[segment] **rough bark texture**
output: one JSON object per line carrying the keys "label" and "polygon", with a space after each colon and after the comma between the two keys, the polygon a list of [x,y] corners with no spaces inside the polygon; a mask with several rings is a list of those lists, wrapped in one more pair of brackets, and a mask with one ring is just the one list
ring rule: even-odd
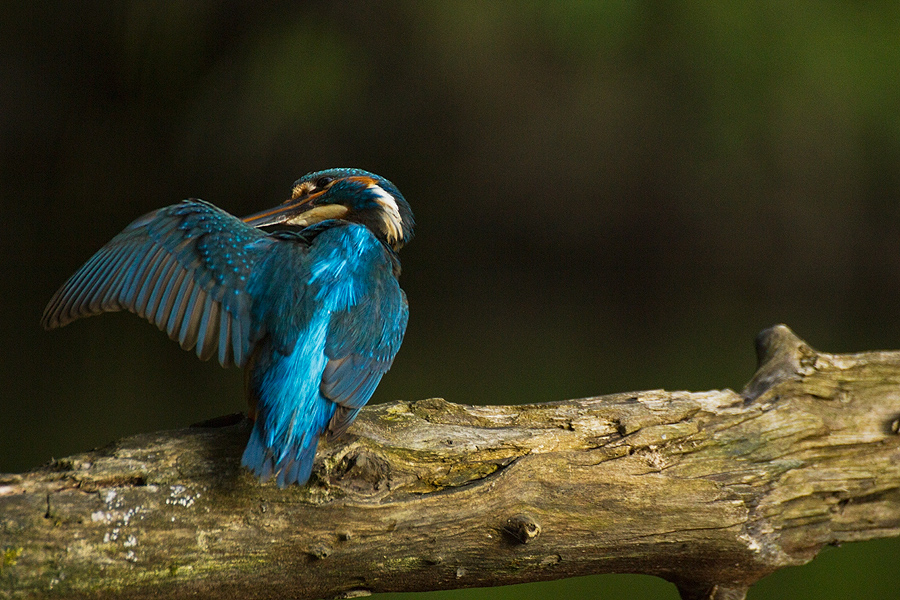
{"label": "rough bark texture", "polygon": [[141,435],[19,475],[0,475],[0,594],[15,598],[44,593],[58,597],[177,598],[191,597],[296,598],[351,597],[377,591],[408,591],[498,585],[610,572],[651,573],[676,583],[684,598],[740,599],[753,582],[779,568],[809,562],[825,544],[900,535],[900,351],[833,355],[815,352],[781,325],[759,335],[760,370],[741,394],[727,390],[698,393],[651,391],[528,406],[462,406],[435,399],[367,407],[345,438],[322,445],[311,485],[286,489],[258,483],[238,466],[249,431],[246,422]]}

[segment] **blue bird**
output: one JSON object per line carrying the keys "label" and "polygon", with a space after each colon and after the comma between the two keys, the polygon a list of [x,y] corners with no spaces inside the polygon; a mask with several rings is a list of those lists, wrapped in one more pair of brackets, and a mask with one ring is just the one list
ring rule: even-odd
{"label": "blue bird", "polygon": [[[274,208],[240,219],[202,200],[192,199],[154,211],[136,220],[87,261],[51,298],[41,321],[46,329],[61,327],[78,318],[126,309],[150,321],[204,361],[215,355],[223,366],[234,365],[245,368],[245,392],[255,424],[241,462],[264,482],[274,476],[279,486],[309,481],[320,435],[339,436],[352,422],[391,365],[404,337],[408,315],[407,299],[397,280],[401,270],[397,252],[413,237],[414,219],[409,205],[392,182],[360,169],[333,169],[307,174],[293,184],[292,198]],[[280,224],[302,228],[269,232],[257,228]]]}

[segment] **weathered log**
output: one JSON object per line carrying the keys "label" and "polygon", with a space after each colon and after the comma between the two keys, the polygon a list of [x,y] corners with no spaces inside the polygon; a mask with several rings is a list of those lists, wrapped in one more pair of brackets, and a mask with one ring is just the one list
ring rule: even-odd
{"label": "weathered log", "polygon": [[782,325],[763,332],[758,339],[760,369],[741,394],[726,390],[696,393],[651,391],[525,406],[463,406],[435,399],[367,407],[344,438],[321,445],[311,485],[284,489],[256,481],[238,465],[249,430],[246,422],[140,435],[18,475],[0,475],[0,592],[14,598],[50,593],[58,597],[177,598],[193,597],[294,598],[350,597],[379,591],[415,591],[498,585],[610,572],[649,573],[676,583],[684,598],[742,598],[752,583],[779,568],[808,562],[826,544],[900,535],[900,351],[837,355],[816,352]]}

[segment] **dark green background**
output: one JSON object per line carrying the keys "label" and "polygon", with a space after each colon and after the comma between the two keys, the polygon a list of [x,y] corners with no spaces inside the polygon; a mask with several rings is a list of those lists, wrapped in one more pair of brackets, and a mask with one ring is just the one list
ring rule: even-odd
{"label": "dark green background", "polygon": [[[285,200],[292,182],[306,171],[335,166],[363,167],[392,179],[408,197],[420,224],[417,238],[402,254],[411,313],[407,340],[373,401],[439,396],[463,404],[536,402],[647,388],[687,389],[741,388],[755,368],[751,341],[760,329],[783,321],[817,348],[838,352],[900,347],[900,5],[896,1],[694,2],[597,1],[557,2],[213,2],[3,3],[0,26],[0,250],[3,259],[0,471],[20,470],[133,433],[175,427],[243,409],[240,372],[197,361],[149,325],[128,314],[103,316],[47,334],[37,326],[46,299],[80,264],[132,219],[154,208],[194,195],[243,215]],[[749,598],[900,598],[898,539],[829,549],[811,565],[776,574],[755,587]],[[430,598],[675,598],[673,586],[644,576],[605,576],[519,587],[434,594]]]}

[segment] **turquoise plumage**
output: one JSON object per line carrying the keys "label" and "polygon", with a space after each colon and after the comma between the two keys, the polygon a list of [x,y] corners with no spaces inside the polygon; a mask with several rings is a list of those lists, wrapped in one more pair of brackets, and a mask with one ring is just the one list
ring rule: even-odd
{"label": "turquoise plumage", "polygon": [[[407,326],[408,306],[397,279],[401,270],[396,252],[412,238],[414,223],[411,210],[400,192],[387,180],[359,169],[332,169],[306,175],[294,184],[292,198],[275,208],[241,220],[208,203],[190,199],[138,218],[85,263],[51,299],[41,320],[46,329],[62,326],[80,317],[127,309],[157,325],[186,350],[194,349],[201,360],[216,356],[223,366],[237,365],[246,369],[246,393],[255,424],[241,462],[264,481],[274,476],[280,486],[308,481],[320,435],[340,435],[369,400],[400,347]],[[257,228],[281,223],[296,226],[298,230],[266,232]]]}

